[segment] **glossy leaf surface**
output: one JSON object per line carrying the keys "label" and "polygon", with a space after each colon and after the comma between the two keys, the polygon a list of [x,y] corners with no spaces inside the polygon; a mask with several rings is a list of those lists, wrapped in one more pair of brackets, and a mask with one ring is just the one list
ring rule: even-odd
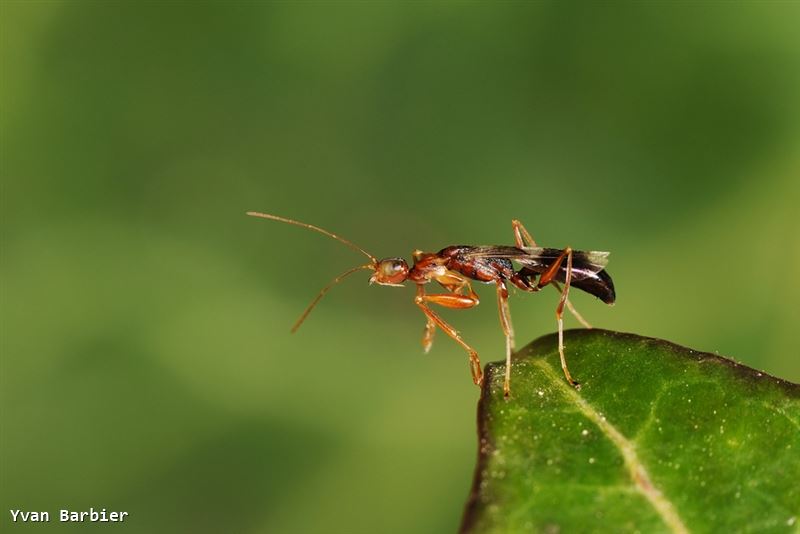
{"label": "glossy leaf surface", "polygon": [[566,331],[567,357],[571,372],[583,384],[579,391],[567,385],[560,367],[555,335],[542,338],[520,351],[512,365],[512,398],[502,398],[504,363],[489,363],[479,408],[480,452],[475,481],[462,526],[463,532],[797,532],[800,509],[800,387],[720,357],[684,348],[661,340],[599,330]]}

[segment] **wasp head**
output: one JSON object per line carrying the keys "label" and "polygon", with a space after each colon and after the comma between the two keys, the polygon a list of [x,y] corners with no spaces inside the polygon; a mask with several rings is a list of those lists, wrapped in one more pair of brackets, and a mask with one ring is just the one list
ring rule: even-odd
{"label": "wasp head", "polygon": [[370,284],[375,283],[382,285],[393,286],[402,286],[402,283],[407,279],[409,271],[409,267],[406,261],[401,258],[387,258],[376,263],[373,274],[370,278]]}

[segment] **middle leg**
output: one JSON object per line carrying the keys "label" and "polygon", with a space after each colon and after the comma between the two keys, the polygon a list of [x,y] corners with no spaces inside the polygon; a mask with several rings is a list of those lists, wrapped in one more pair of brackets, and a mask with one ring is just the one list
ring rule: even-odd
{"label": "middle leg", "polygon": [[508,398],[510,394],[511,358],[514,348],[514,334],[508,302],[508,292],[506,284],[503,280],[496,281],[498,305],[501,326],[506,338],[506,362],[504,380],[504,397]]}

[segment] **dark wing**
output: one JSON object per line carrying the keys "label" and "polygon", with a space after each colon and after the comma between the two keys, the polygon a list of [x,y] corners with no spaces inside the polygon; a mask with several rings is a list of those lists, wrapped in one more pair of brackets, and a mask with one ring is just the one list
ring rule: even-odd
{"label": "dark wing", "polygon": [[[521,248],[499,245],[501,246],[477,246],[462,254],[467,258],[489,258],[489,257],[510,259],[535,273],[542,273],[556,260],[563,251],[562,249],[535,247],[527,247]],[[609,252],[593,251],[573,251],[573,280],[580,280],[603,270],[608,263]],[[566,272],[566,261],[559,270]]]}
{"label": "dark wing", "polygon": [[[608,262],[609,252],[593,251],[573,251],[573,265],[571,281],[572,286],[587,292],[599,298],[607,304],[613,304],[616,297],[613,281],[608,273],[604,269]],[[560,249],[532,247],[501,246],[487,246],[467,247],[461,253],[466,259],[475,258],[499,258],[508,259],[516,262],[522,266],[519,274],[524,277],[544,273],[564,250]],[[556,276],[556,280],[563,283],[566,279],[566,261],[561,266]]]}

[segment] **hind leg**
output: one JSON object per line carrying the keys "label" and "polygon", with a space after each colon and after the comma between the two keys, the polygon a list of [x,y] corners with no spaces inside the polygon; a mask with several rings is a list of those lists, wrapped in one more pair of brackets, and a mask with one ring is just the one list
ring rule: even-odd
{"label": "hind leg", "polygon": [[[537,245],[529,232],[525,228],[520,221],[515,219],[516,220],[512,220],[512,226],[514,233],[516,246],[519,248],[530,247],[536,247]],[[566,301],[566,306],[572,315],[587,329],[591,329],[592,327],[575,308],[569,300]],[[562,290],[558,283],[554,281],[552,284],[561,294]]]}
{"label": "hind leg", "polygon": [[556,314],[558,326],[558,336],[559,342],[558,346],[562,369],[568,382],[577,388],[579,387],[579,383],[572,378],[567,366],[564,350],[563,335],[563,310],[568,297],[572,275],[572,259],[573,253],[571,248],[567,247],[547,270],[541,276],[537,285],[541,288],[548,284],[552,283],[565,260],[566,260],[566,279],[559,303],[556,309]]}
{"label": "hind leg", "polygon": [[[566,307],[575,318],[577,320],[586,328],[589,329],[593,328],[589,322],[577,311],[569,299],[566,302]],[[560,293],[563,291],[559,283],[554,281],[555,282],[551,282],[551,286],[552,286]]]}
{"label": "hind leg", "polygon": [[519,248],[530,247],[535,247],[537,246],[534,240],[530,234],[525,228],[519,220],[514,219],[512,222],[512,226],[514,233],[516,246]]}

